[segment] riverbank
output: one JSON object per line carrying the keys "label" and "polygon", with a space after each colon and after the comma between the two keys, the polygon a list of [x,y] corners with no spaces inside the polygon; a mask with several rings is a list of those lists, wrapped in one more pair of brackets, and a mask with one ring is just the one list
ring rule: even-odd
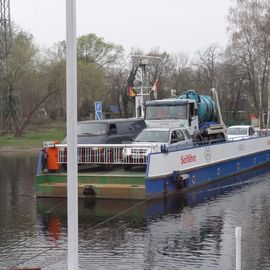
{"label": "riverbank", "polygon": [[1,146],[0,149],[0,155],[5,154],[12,154],[23,153],[34,154],[39,152],[41,148],[42,147],[38,147],[24,146],[26,147],[21,146],[17,147],[13,146]]}
{"label": "riverbank", "polygon": [[0,154],[3,153],[38,153],[42,147],[43,141],[60,141],[64,138],[65,134],[65,130],[64,125],[60,123],[61,124],[56,124],[48,126],[44,126],[30,129],[26,130],[24,135],[20,137],[16,137],[12,134],[4,134],[0,135]]}

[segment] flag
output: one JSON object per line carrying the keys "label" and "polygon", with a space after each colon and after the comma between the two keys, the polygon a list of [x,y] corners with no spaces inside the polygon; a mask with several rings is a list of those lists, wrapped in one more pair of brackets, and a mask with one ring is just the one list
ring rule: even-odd
{"label": "flag", "polygon": [[154,96],[156,100],[157,98],[158,84],[158,80],[156,80],[152,88],[152,91],[154,92]]}
{"label": "flag", "polygon": [[134,91],[130,85],[128,85],[128,95],[132,97],[134,97],[136,95]]}

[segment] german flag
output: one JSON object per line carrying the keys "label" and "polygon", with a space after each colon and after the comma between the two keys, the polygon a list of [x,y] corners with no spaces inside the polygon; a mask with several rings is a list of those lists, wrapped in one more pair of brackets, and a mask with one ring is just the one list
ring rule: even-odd
{"label": "german flag", "polygon": [[132,97],[134,97],[136,95],[133,89],[129,84],[128,87],[128,95]]}

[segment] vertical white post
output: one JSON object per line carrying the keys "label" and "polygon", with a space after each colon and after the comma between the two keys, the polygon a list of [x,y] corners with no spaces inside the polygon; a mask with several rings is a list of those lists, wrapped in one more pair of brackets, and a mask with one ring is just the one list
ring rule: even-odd
{"label": "vertical white post", "polygon": [[77,62],[76,39],[76,0],[66,0],[66,75],[67,97],[67,170],[67,197],[68,231],[68,270],[78,270],[78,176],[77,153]]}
{"label": "vertical white post", "polygon": [[270,127],[270,71],[268,66],[268,92],[267,90],[268,98],[268,102],[267,107],[268,105],[267,112],[267,123],[266,128],[269,129]]}
{"label": "vertical white post", "polygon": [[3,96],[4,95],[0,94],[0,132],[3,128],[4,130],[3,123],[3,107],[4,105],[3,100]]}
{"label": "vertical white post", "polygon": [[144,97],[144,90],[143,92],[144,84],[144,67],[142,64],[141,69],[141,117],[144,118],[144,108],[145,110],[144,105],[145,100]]}
{"label": "vertical white post", "polygon": [[241,227],[236,227],[235,229],[236,245],[236,270],[241,270]]}

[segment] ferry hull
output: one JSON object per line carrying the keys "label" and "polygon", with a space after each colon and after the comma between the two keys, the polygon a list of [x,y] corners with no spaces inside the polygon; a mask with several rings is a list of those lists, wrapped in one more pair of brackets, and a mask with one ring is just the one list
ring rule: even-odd
{"label": "ferry hull", "polygon": [[[138,169],[127,172],[122,169],[116,169],[111,172],[90,172],[83,174],[79,173],[78,180],[79,198],[96,198],[119,199],[151,199],[184,192],[202,185],[206,185],[222,179],[236,175],[265,166],[269,166],[270,162],[270,137],[259,137],[253,139],[217,144],[169,152],[170,153],[155,153],[149,155],[146,170]],[[66,197],[66,174],[54,173],[37,175],[37,197]]]}
{"label": "ferry hull", "polygon": [[232,177],[252,170],[256,170],[270,165],[270,161],[269,158],[270,154],[269,150],[264,152],[260,153],[241,158],[202,167],[197,169],[187,170],[180,172],[175,172],[171,175],[167,177],[155,178],[150,179],[146,179],[146,183],[147,197],[149,198],[154,197],[159,195],[166,196],[179,193],[183,193],[190,190],[204,185],[208,185],[228,177]]}
{"label": "ferry hull", "polygon": [[162,153],[150,154],[146,174],[146,193],[149,198],[162,193],[168,195],[175,193],[182,192],[203,185],[211,183],[215,181],[261,167],[269,165],[270,161],[270,136],[261,137],[233,142],[227,142],[213,145],[209,145],[182,150],[170,152],[166,154]]}
{"label": "ferry hull", "polygon": [[[145,172],[135,172],[131,175],[119,169],[111,172],[98,172],[78,173],[78,194],[79,198],[101,198],[124,199],[145,199]],[[50,173],[37,176],[36,183],[37,197],[54,197],[65,198],[67,195],[67,187],[66,183],[67,179],[67,175],[58,173]]]}

